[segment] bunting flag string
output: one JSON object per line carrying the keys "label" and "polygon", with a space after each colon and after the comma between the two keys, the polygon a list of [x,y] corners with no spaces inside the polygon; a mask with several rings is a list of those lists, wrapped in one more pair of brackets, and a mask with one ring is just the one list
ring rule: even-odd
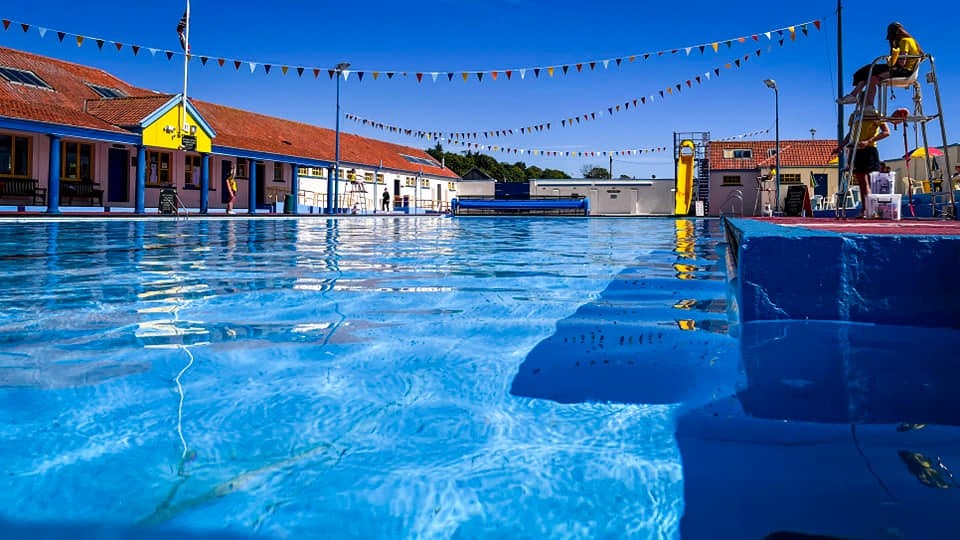
{"label": "bunting flag string", "polygon": [[753,137],[758,135],[767,134],[770,132],[769,127],[765,129],[759,130],[750,131],[752,132],[742,133],[737,135],[711,139],[712,141],[721,142],[726,142],[739,140]]}
{"label": "bunting flag string", "polygon": [[[562,119],[558,122],[543,122],[521,127],[505,128],[483,131],[448,131],[415,129],[398,126],[370,119],[351,113],[344,113],[344,118],[362,125],[397,134],[429,140],[439,140],[443,138],[458,140],[474,140],[495,138],[544,132],[558,125],[563,128],[577,126],[590,121],[628,111],[632,107],[637,110],[640,106],[680,94],[684,88],[690,89],[720,75],[726,69],[740,68],[753,56],[760,57],[763,52],[760,48],[752,53],[726,63],[722,66],[685,80],[651,94],[610,106],[603,110],[586,113]],[[784,41],[780,40],[779,47],[784,46]]]}
{"label": "bunting flag string", "polygon": [[666,152],[669,148],[663,147],[616,150],[572,151],[559,151],[543,149],[531,149],[515,148],[496,145],[490,145],[453,139],[439,139],[448,144],[462,146],[469,150],[488,151],[519,155],[527,155],[547,157],[590,157],[613,156],[634,156],[652,153]]}
{"label": "bunting flag string", "polygon": [[[507,68],[484,70],[459,70],[425,71],[394,69],[343,70],[339,72],[347,80],[351,73],[356,73],[358,82],[362,82],[367,73],[372,81],[412,78],[420,85],[425,80],[435,82],[446,79],[449,83],[461,79],[465,82],[472,80],[479,82],[505,80],[525,80],[529,74],[538,79],[543,75],[551,78],[558,74],[591,72],[599,69],[620,68],[624,65],[655,58],[671,56],[689,56],[695,51],[702,55],[708,50],[718,54],[722,46],[729,48],[752,41],[759,42],[763,39],[769,42],[777,41],[782,45],[785,39],[795,42],[798,32],[807,37],[811,26],[817,30],[821,30],[823,18],[729,39],[642,53],[629,54],[603,59],[525,68]],[[217,66],[232,65],[239,71],[241,66],[246,65],[252,75],[261,71],[264,75],[270,75],[272,67],[281,67],[278,71],[284,78],[290,72],[295,72],[300,79],[308,72],[316,80],[323,71],[332,79],[339,71],[328,68],[292,65],[279,62],[239,59],[201,54],[190,51],[175,51],[136,45],[37,26],[32,24],[5,18],[1,19],[3,32],[18,27],[26,34],[34,27],[42,40],[48,32],[55,33],[61,43],[69,36],[81,48],[85,41],[93,41],[102,52],[104,44],[110,44],[119,52],[126,47],[130,48],[135,57],[142,48],[148,50],[153,58],[159,53],[170,61],[176,56],[181,58],[185,55],[191,60],[197,57],[205,67],[209,60],[216,60]]]}

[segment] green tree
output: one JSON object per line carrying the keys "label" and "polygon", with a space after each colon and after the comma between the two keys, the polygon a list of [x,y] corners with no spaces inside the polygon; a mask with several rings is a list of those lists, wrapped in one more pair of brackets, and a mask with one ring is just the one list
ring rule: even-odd
{"label": "green tree", "polygon": [[571,178],[568,174],[563,171],[558,170],[554,169],[545,169],[542,173],[542,179],[567,179]]}
{"label": "green tree", "polygon": [[605,179],[609,178],[609,172],[607,168],[598,167],[594,165],[587,164],[581,167],[581,173],[585,179]]}

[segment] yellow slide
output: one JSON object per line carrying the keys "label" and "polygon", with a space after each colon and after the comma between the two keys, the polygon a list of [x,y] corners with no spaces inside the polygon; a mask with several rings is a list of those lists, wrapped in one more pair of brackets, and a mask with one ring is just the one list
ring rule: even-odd
{"label": "yellow slide", "polygon": [[689,213],[693,192],[694,147],[694,143],[688,139],[680,142],[679,157],[677,162],[676,181],[675,204],[675,214],[685,216]]}

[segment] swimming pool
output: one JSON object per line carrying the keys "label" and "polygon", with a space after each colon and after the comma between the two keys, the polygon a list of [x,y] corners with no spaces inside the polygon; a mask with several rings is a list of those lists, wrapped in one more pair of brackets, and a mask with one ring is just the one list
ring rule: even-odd
{"label": "swimming pool", "polygon": [[[0,246],[0,335],[5,345],[0,353],[0,451],[5,471],[0,513],[10,520],[156,525],[194,531],[224,530],[278,537],[591,537],[604,536],[677,537],[683,508],[683,475],[674,434],[677,402],[706,402],[729,385],[734,341],[728,334],[720,227],[714,220],[376,218],[372,219],[124,220],[6,223]],[[564,369],[579,369],[585,383],[580,389],[561,384]],[[626,376],[655,377],[663,383],[635,386],[615,382]],[[551,371],[551,357],[572,362]]]}
{"label": "swimming pool", "polygon": [[960,536],[960,488],[951,471],[960,466],[960,405],[955,386],[960,330],[808,321],[737,322],[720,225],[717,220],[432,218],[131,220],[5,222],[0,244],[0,511],[2,538],[156,538],[249,538],[798,538],[782,532],[850,538],[950,538]]}

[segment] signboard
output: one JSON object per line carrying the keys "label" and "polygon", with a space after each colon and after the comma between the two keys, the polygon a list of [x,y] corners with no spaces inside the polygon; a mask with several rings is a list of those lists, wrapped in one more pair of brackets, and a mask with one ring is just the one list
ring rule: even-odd
{"label": "signboard", "polygon": [[181,145],[182,149],[188,151],[195,151],[197,144],[197,140],[196,136],[190,135],[183,135]]}
{"label": "signboard", "polygon": [[784,203],[784,215],[798,217],[805,211],[808,216],[812,215],[812,210],[807,187],[803,185],[795,185],[789,187]]}
{"label": "signboard", "polygon": [[170,215],[177,214],[177,193],[175,189],[165,188],[160,191],[158,206],[158,212],[162,215]]}

